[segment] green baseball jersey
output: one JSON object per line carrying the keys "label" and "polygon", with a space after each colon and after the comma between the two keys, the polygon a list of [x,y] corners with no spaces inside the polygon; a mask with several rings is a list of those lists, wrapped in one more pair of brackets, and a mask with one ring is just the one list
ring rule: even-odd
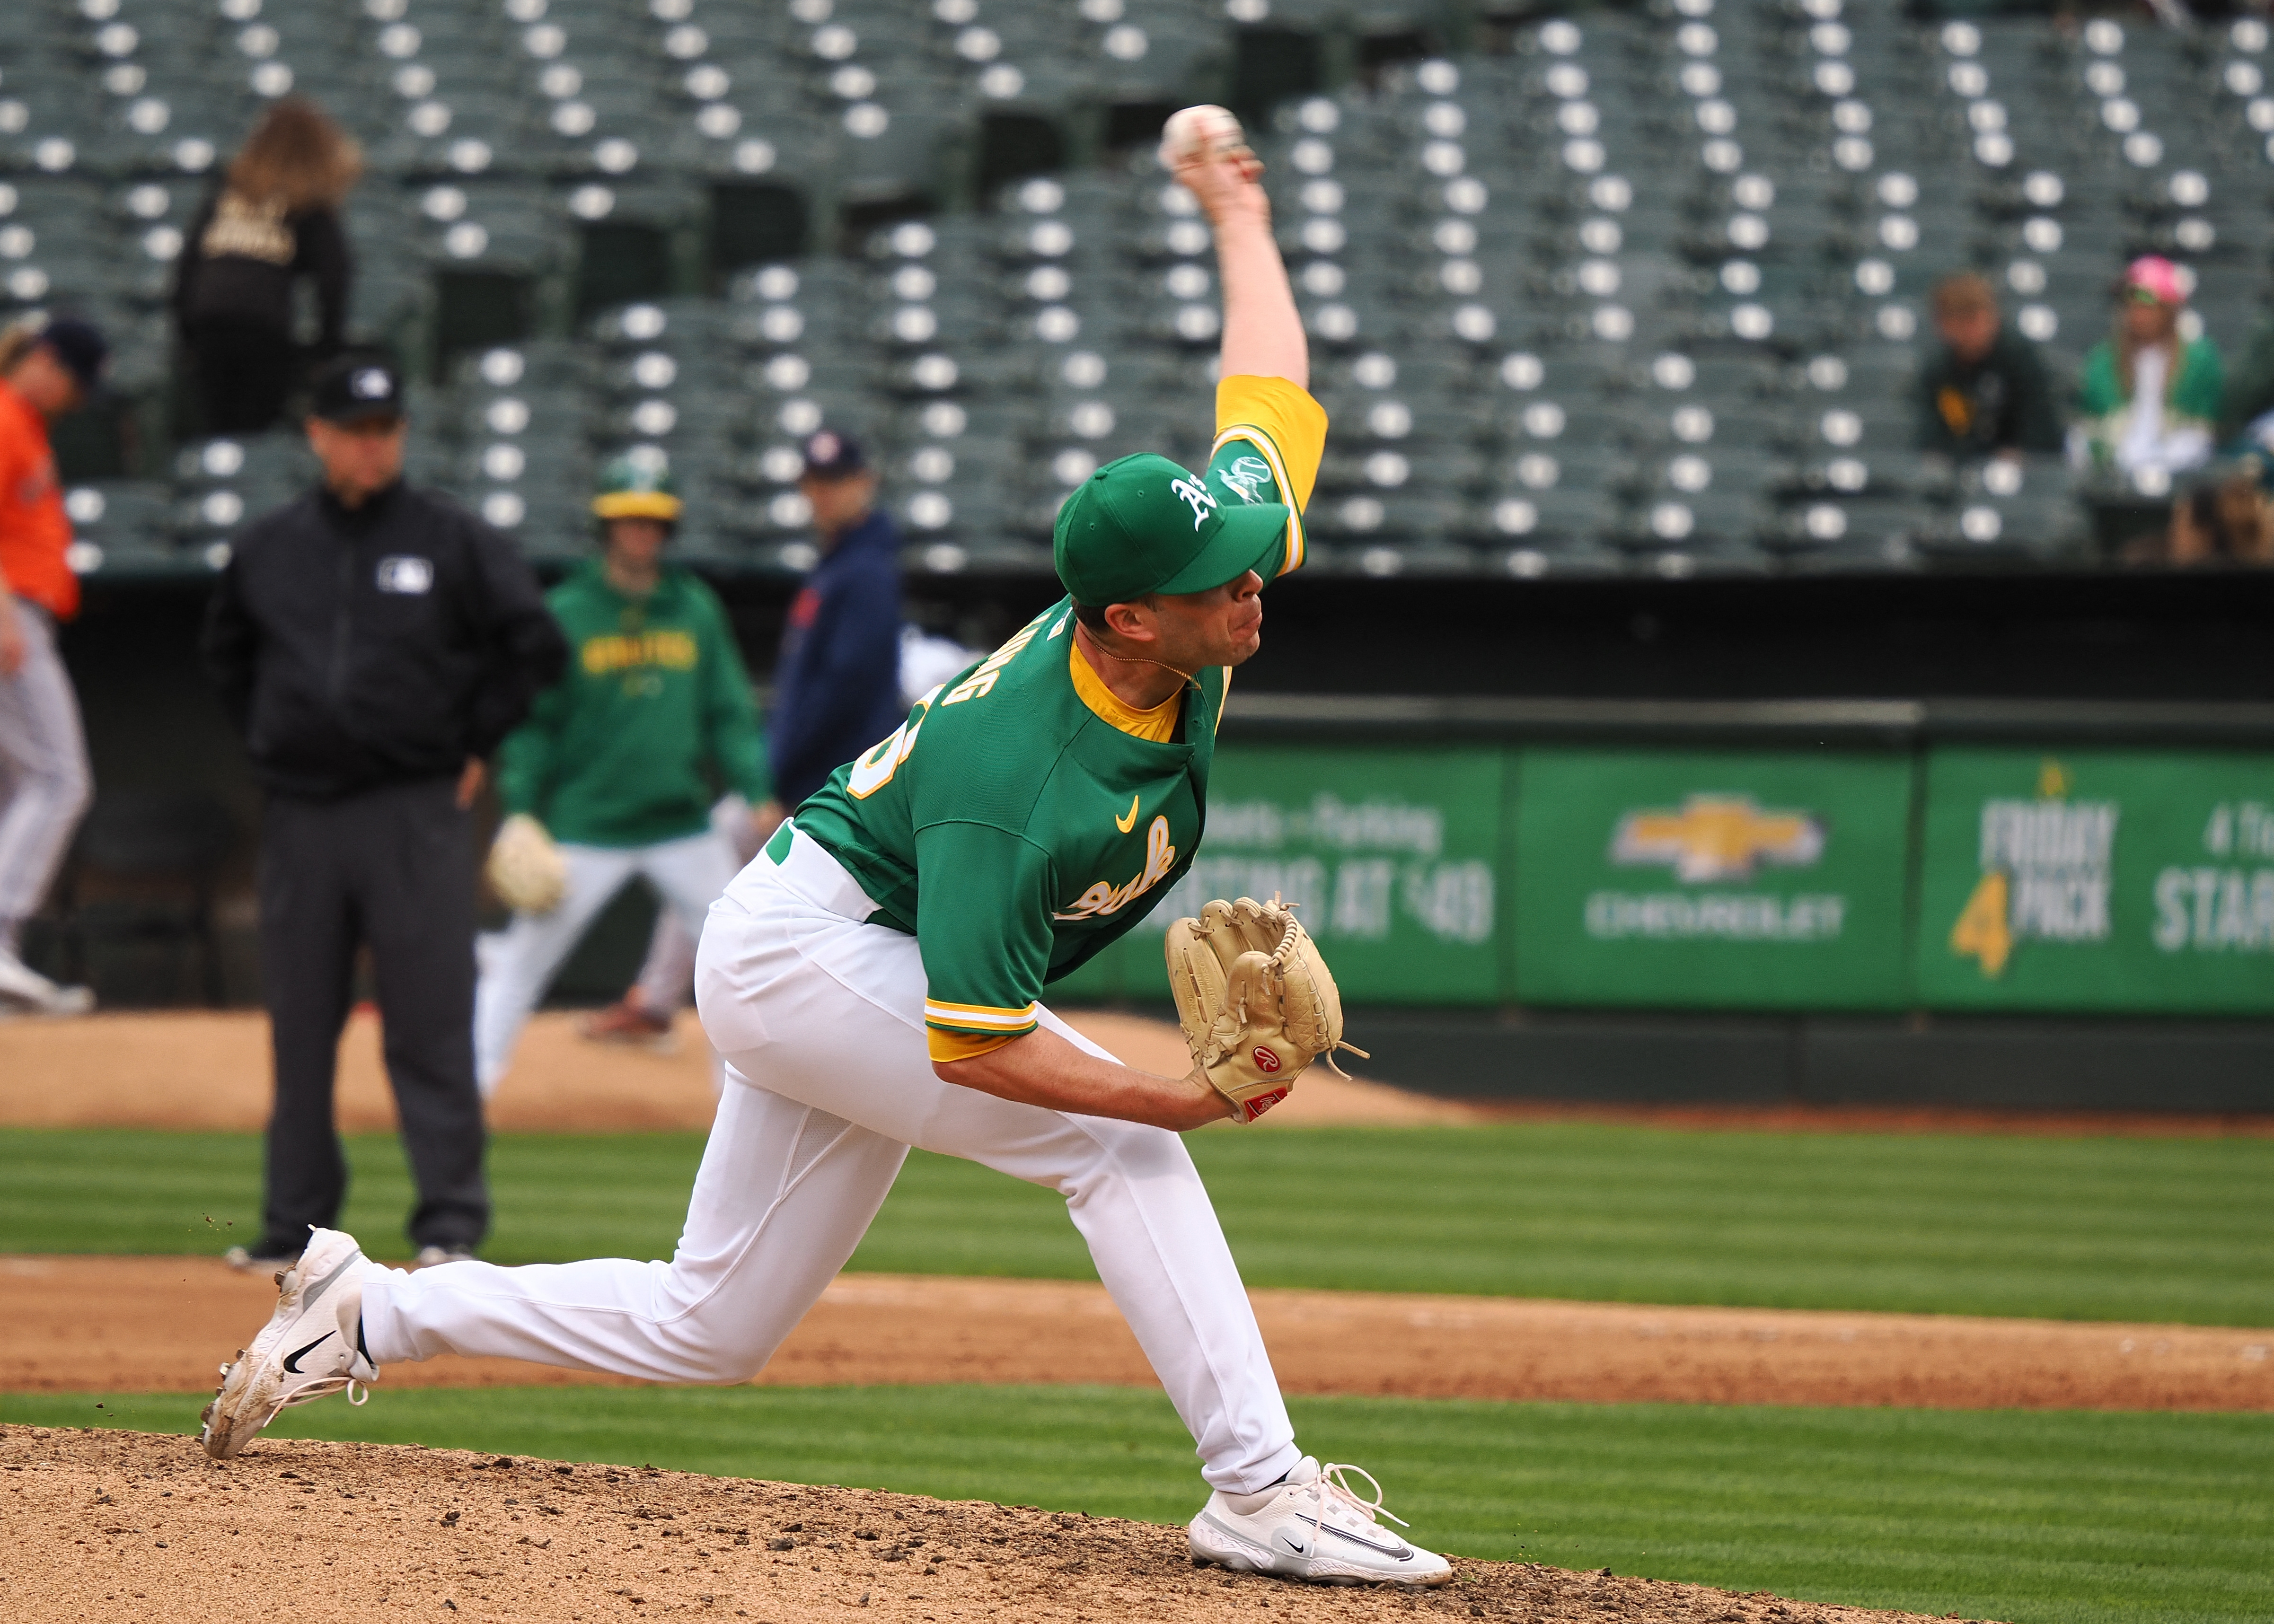
{"label": "green baseball jersey", "polygon": [[561,680],[538,697],[525,723],[507,739],[499,754],[498,784],[505,811],[531,813],[561,841],[614,847],[651,845],[703,831],[718,795],[734,789],[757,804],[769,793],[756,703],[723,607],[708,586],[686,570],[669,568],[645,598],[629,598],[611,586],[597,560],[578,569],[547,595],[546,603],[568,640],[573,659]]}
{"label": "green baseball jersey", "polygon": [[[1032,620],[990,656],[919,701],[900,728],[839,771],[796,811],[796,826],[828,849],[878,906],[871,921],[915,936],[927,977],[926,1019],[934,1059],[968,1058],[1035,1028],[1043,986],[1078,966],[1136,924],[1189,868],[1203,832],[1208,781],[1230,670],[1208,667],[1154,710],[1136,711],[1112,695],[1078,650],[1070,598]],[[1230,378],[1218,387],[1219,435],[1204,479],[1218,501],[1284,503],[1292,510],[1275,575],[1299,567],[1305,552],[1299,512],[1314,480],[1327,421],[1309,395],[1282,379]]]}

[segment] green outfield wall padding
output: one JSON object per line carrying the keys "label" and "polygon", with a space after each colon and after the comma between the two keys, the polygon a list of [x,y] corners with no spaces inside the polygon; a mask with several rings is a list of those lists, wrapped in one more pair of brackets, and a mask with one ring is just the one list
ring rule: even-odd
{"label": "green outfield wall padding", "polygon": [[1161,928],[1215,896],[1284,896],[1322,943],[1346,1001],[1368,1004],[1885,1015],[1908,1011],[2210,1017],[2274,1016],[2274,752],[1945,747],[1749,749],[1445,744],[1341,747],[1228,745],[1216,758],[1201,854],[1187,876],[1129,936],[1051,991],[1058,1003],[1162,1000]]}
{"label": "green outfield wall padding", "polygon": [[1520,753],[1516,813],[1516,996],[1520,1002],[1570,1006],[1892,1011],[1904,1003],[1903,909],[1913,763],[1887,754],[1541,748]]}
{"label": "green outfield wall padding", "polygon": [[2236,752],[2060,751],[1947,748],[1929,755],[1919,876],[1915,989],[1919,1003],[1935,1009],[2113,1013],[2261,1014],[2274,1009],[2274,757]]}

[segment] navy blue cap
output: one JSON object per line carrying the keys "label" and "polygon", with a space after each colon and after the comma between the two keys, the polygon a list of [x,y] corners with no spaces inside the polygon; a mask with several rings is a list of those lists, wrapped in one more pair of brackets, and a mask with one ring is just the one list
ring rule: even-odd
{"label": "navy blue cap", "polygon": [[60,364],[74,377],[83,392],[93,392],[98,386],[110,351],[109,342],[98,327],[85,320],[60,316],[49,321],[40,333],[38,342],[51,350]]}
{"label": "navy blue cap", "polygon": [[851,435],[825,427],[809,436],[802,448],[805,475],[826,479],[842,477],[863,471],[868,466],[862,446]]}
{"label": "navy blue cap", "polygon": [[337,425],[403,417],[402,380],[394,365],[382,355],[365,353],[343,356],[330,363],[318,374],[312,385],[311,411],[318,418]]}

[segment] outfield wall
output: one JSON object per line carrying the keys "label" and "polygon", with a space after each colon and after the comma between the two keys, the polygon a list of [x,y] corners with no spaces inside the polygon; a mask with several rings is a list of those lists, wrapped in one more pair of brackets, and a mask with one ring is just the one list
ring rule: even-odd
{"label": "outfield wall", "polygon": [[1156,996],[1159,925],[1215,895],[1285,895],[1326,946],[1347,1001],[1361,1004],[1800,1013],[2274,1017],[2274,749],[2228,743],[2156,748],[2048,737],[2036,742],[1939,741],[1916,726],[1876,741],[1690,745],[1674,741],[1383,741],[1397,729],[1355,726],[1343,744],[1271,737],[1298,703],[1276,698],[1226,726],[1201,858],[1177,891],[1120,945],[1055,989],[1065,999]]}

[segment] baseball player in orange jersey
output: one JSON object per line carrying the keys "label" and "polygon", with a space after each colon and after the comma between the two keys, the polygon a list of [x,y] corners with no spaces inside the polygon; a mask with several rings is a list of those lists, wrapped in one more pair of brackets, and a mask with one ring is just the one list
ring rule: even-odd
{"label": "baseball player in orange jersey", "polygon": [[[1124,934],[1187,871],[1198,845],[1228,671],[1260,647],[1263,583],[1303,560],[1301,514],[1323,447],[1325,416],[1306,393],[1307,352],[1251,155],[1231,128],[1177,165],[1215,225],[1225,305],[1216,448],[1201,473],[1147,455],[1111,462],[1071,495],[1058,518],[1055,561],[1069,593],[990,656],[919,701],[902,725],[806,800],[709,912],[697,958],[697,1009],[729,1078],[672,1261],[604,1260],[509,1269],[468,1260],[403,1274],[368,1261],[349,1235],[315,1230],[267,1327],[231,1366],[206,1419],[208,1453],[232,1455],[283,1406],[373,1382],[388,1362],[453,1353],[510,1357],[674,1382],[731,1382],[751,1378],[843,1265],[885,1199],[911,1144],[973,1161],[1061,1192],[1100,1274],[1195,1440],[1210,1496],[1188,1529],[1194,1560],[1330,1583],[1442,1583],[1449,1565],[1387,1527],[1379,1489],[1358,1468],[1324,1464],[1298,1446],[1238,1270],[1179,1133],[1233,1114],[1211,1063],[1178,1079],[1125,1067],[1040,1004],[1043,987]],[[1303,1064],[1271,1055],[1264,1069],[1291,1079]]]}

